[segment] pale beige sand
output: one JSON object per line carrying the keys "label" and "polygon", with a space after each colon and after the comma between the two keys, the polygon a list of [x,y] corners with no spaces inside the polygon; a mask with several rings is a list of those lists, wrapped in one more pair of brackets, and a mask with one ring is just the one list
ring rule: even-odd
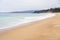
{"label": "pale beige sand", "polygon": [[60,13],[56,13],[56,16],[54,17],[43,20],[35,22],[25,25],[21,27],[16,28],[1,34],[0,35],[0,40],[60,40]]}

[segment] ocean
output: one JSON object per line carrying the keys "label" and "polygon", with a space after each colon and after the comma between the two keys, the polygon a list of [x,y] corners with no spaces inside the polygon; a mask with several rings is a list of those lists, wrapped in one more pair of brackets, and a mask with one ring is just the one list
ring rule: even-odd
{"label": "ocean", "polygon": [[32,13],[0,13],[0,29],[12,28],[19,25],[23,25],[23,24],[31,22],[40,20],[45,19],[50,17],[55,16],[55,14],[49,13],[39,13],[41,14],[34,13],[36,14]]}

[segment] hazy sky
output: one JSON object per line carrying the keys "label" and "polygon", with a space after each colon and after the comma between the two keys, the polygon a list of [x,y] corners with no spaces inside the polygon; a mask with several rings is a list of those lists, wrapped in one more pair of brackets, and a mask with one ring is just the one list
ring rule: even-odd
{"label": "hazy sky", "polygon": [[54,7],[60,7],[60,0],[0,0],[0,12],[3,11],[12,11],[21,10],[19,11],[26,10],[32,10],[30,9],[34,10],[41,9],[46,9]]}

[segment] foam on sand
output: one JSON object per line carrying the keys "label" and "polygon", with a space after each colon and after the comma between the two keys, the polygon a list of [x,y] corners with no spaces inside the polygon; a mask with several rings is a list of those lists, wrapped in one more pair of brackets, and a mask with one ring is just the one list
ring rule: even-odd
{"label": "foam on sand", "polygon": [[[39,16],[28,16],[30,17],[27,16],[22,19],[20,18],[15,17],[18,19],[14,19],[14,17],[9,17],[9,18],[13,18],[14,20],[9,22],[9,21],[5,23],[7,24],[1,25],[0,24],[0,29],[12,28],[19,25],[23,25],[23,24],[32,22],[45,19],[50,17],[54,17],[55,15],[56,14],[49,13],[45,13],[41,15],[40,13]],[[10,19],[10,20],[11,20],[12,19]]]}

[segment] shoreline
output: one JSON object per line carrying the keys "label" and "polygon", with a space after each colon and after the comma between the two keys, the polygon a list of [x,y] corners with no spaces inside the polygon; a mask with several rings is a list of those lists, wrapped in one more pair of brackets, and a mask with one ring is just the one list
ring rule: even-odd
{"label": "shoreline", "polygon": [[60,38],[60,14],[58,13],[57,12],[55,17],[48,18],[40,21],[33,22],[27,25],[24,25],[20,27],[21,26],[17,26],[17,28],[10,30],[0,35],[0,40],[59,40]]}
{"label": "shoreline", "polygon": [[[13,29],[15,27],[20,25],[20,26],[29,24],[34,22],[39,21],[50,18],[56,16],[54,12],[54,14],[50,13],[45,16],[46,17],[40,16],[36,17],[32,17],[31,21],[26,20],[26,22],[20,22],[22,23],[19,22],[11,26],[6,27],[2,28],[0,28],[0,31],[11,29]],[[29,18],[28,16],[27,19]],[[31,17],[30,16],[30,18],[31,18]]]}

